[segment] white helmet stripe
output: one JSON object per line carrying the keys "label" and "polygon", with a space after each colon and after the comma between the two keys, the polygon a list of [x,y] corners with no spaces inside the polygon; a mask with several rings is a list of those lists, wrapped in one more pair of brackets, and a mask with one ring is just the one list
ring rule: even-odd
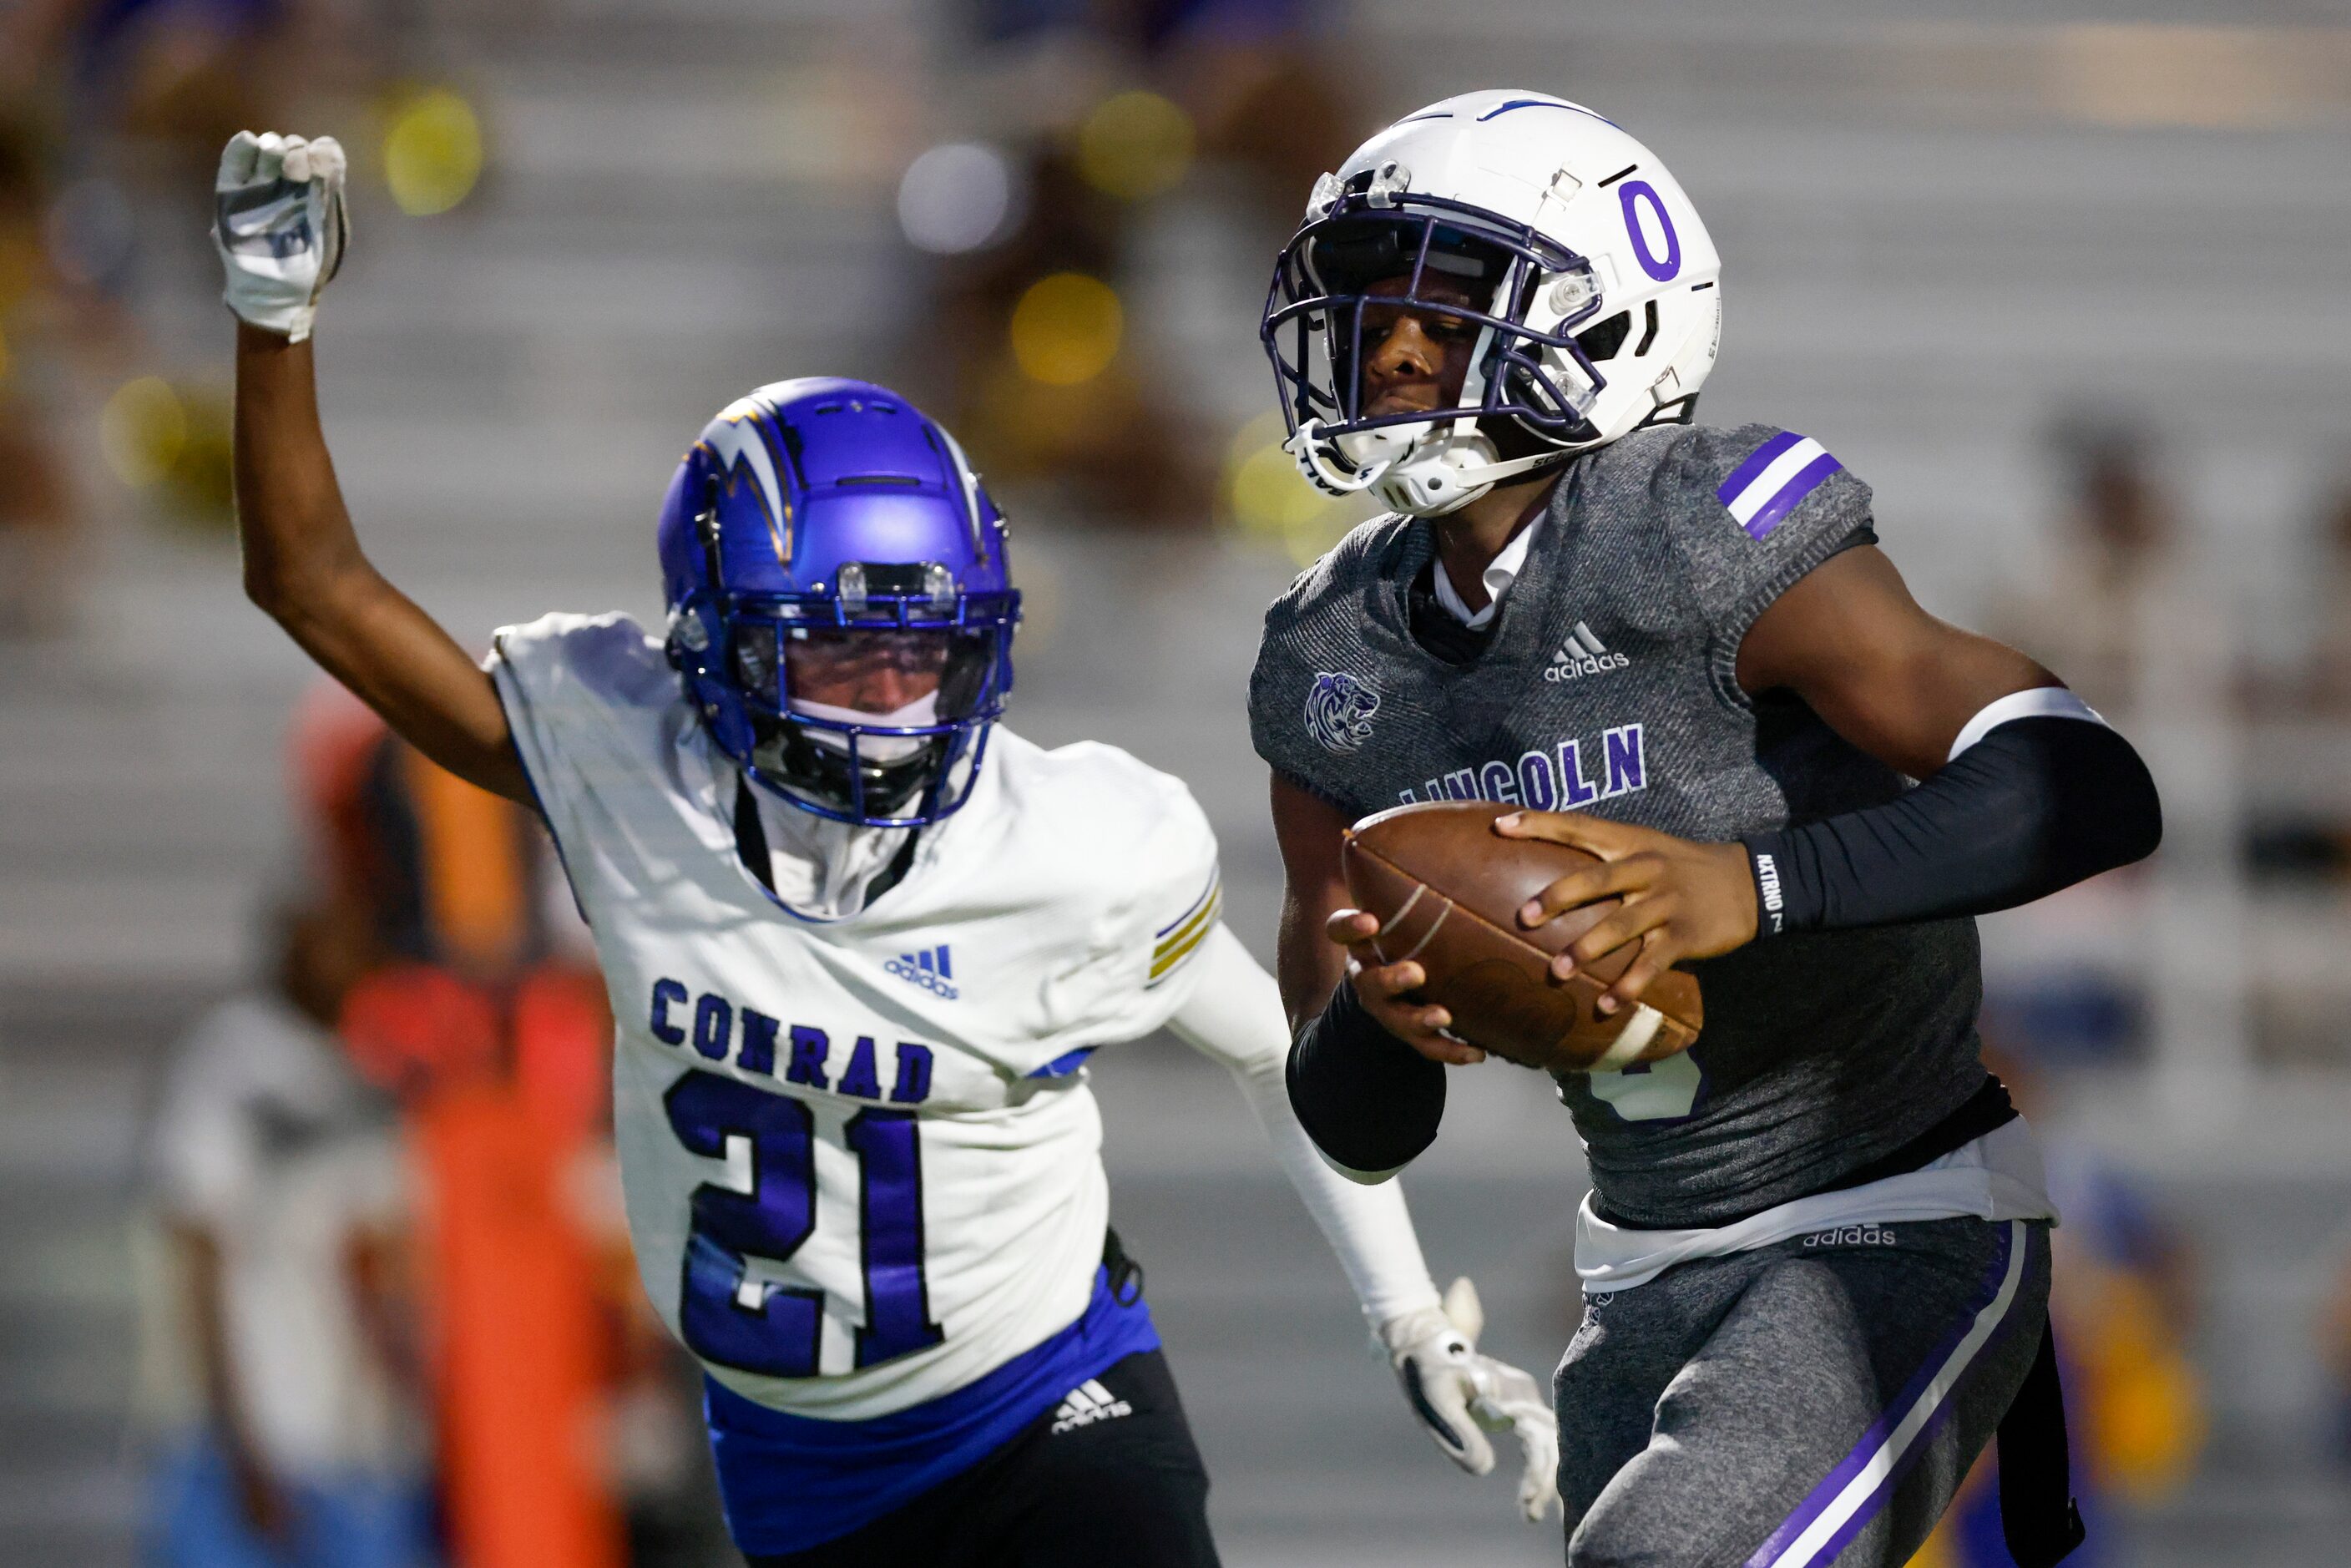
{"label": "white helmet stripe", "polygon": [[789,565],[790,547],[786,523],[789,517],[785,490],[775,469],[768,444],[755,424],[757,417],[769,411],[753,398],[744,398],[726,407],[704,432],[701,442],[716,458],[731,486],[738,465],[748,465],[758,484],[759,498],[777,548],[779,561]]}

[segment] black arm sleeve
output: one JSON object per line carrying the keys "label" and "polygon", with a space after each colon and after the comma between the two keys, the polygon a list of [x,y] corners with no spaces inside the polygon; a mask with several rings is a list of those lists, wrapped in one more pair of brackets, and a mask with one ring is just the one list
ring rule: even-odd
{"label": "black arm sleeve", "polygon": [[2020,905],[2151,853],[2162,836],[2159,801],[2151,776],[2129,742],[2106,726],[2071,716],[2030,716],[2001,724],[1913,790],[1886,804],[1746,839],[1758,885],[1760,936],[1785,931],[1839,929],[1984,914]]}
{"label": "black arm sleeve", "polygon": [[1328,1158],[1346,1170],[1366,1174],[1391,1172],[1411,1162],[1436,1139],[1446,1100],[1445,1068],[1384,1030],[1364,1009],[1350,980],[1342,980],[1323,1012],[1301,1029],[1289,1054],[1286,1077],[1290,1103],[1308,1135]]}

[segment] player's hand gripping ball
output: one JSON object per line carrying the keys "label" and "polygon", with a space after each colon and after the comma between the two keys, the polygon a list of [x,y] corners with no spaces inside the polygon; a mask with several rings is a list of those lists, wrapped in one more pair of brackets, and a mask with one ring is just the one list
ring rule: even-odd
{"label": "player's hand gripping ball", "polygon": [[[1415,964],[1425,977],[1406,998],[1461,1042],[1528,1066],[1552,1071],[1614,1070],[1688,1050],[1703,1025],[1703,1005],[1696,977],[1667,967],[1683,952],[1663,956],[1677,894],[1658,890],[1678,868],[1647,863],[1659,856],[1646,840],[1677,847],[1687,841],[1605,821],[1519,810],[1502,804],[1462,800],[1401,807],[1364,819],[1345,834],[1341,861],[1356,909],[1377,922],[1377,932],[1364,936],[1357,915],[1356,958],[1367,968]],[[1507,817],[1519,836],[1570,822],[1562,833],[1625,837],[1626,853],[1614,854],[1547,838],[1503,835],[1496,822]],[[1751,912],[1745,934],[1707,944],[1710,951],[1728,950],[1753,934]],[[1688,844],[1691,853],[1708,857],[1738,847]]]}
{"label": "player's hand gripping ball", "polygon": [[214,239],[226,276],[225,302],[240,319],[299,343],[310,335],[319,295],[339,268],[350,236],[344,193],[347,168],[345,156],[336,140],[239,131],[225,147],[216,180]]}

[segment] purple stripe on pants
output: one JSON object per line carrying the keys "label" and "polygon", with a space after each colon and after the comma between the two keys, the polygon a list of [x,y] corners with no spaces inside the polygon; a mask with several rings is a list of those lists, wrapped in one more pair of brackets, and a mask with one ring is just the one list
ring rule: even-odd
{"label": "purple stripe on pants", "polygon": [[1718,488],[1718,499],[1726,507],[1779,457],[1803,438],[1792,432],[1782,432],[1761,444]]}
{"label": "purple stripe on pants", "polygon": [[1749,519],[1744,528],[1751,538],[1760,540],[1768,535],[1793,507],[1843,465],[1832,455],[1824,453],[1802,469]]}
{"label": "purple stripe on pants", "polygon": [[1808,1529],[1881,1450],[1897,1426],[1920,1400],[1937,1375],[1941,1373],[1982,1312],[1997,1298],[2009,1265],[2016,1228],[2005,1222],[1998,1227],[1999,1246],[1980,1289],[1897,1396],[1865,1431],[1857,1443],[1746,1562],[1745,1568],[1805,1568],[1811,1563],[1830,1563],[1875,1516],[1950,1410],[1952,1391],[1948,1391],[1909,1448],[1863,1504],[1823,1548],[1800,1563],[1780,1563],[1781,1554]]}

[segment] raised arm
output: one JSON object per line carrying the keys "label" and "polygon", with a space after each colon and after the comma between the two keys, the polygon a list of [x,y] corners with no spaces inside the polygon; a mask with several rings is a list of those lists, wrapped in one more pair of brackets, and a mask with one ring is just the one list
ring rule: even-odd
{"label": "raised arm", "polygon": [[318,413],[309,327],[317,298],[340,257],[342,155],[327,138],[316,142],[239,134],[225,153],[217,191],[216,242],[228,275],[227,301],[240,319],[237,326],[235,474],[246,591],[318,664],[377,711],[393,730],[440,766],[483,789],[528,805],[532,797],[492,680],[459,643],[379,572],[362,552],[341,496]]}

